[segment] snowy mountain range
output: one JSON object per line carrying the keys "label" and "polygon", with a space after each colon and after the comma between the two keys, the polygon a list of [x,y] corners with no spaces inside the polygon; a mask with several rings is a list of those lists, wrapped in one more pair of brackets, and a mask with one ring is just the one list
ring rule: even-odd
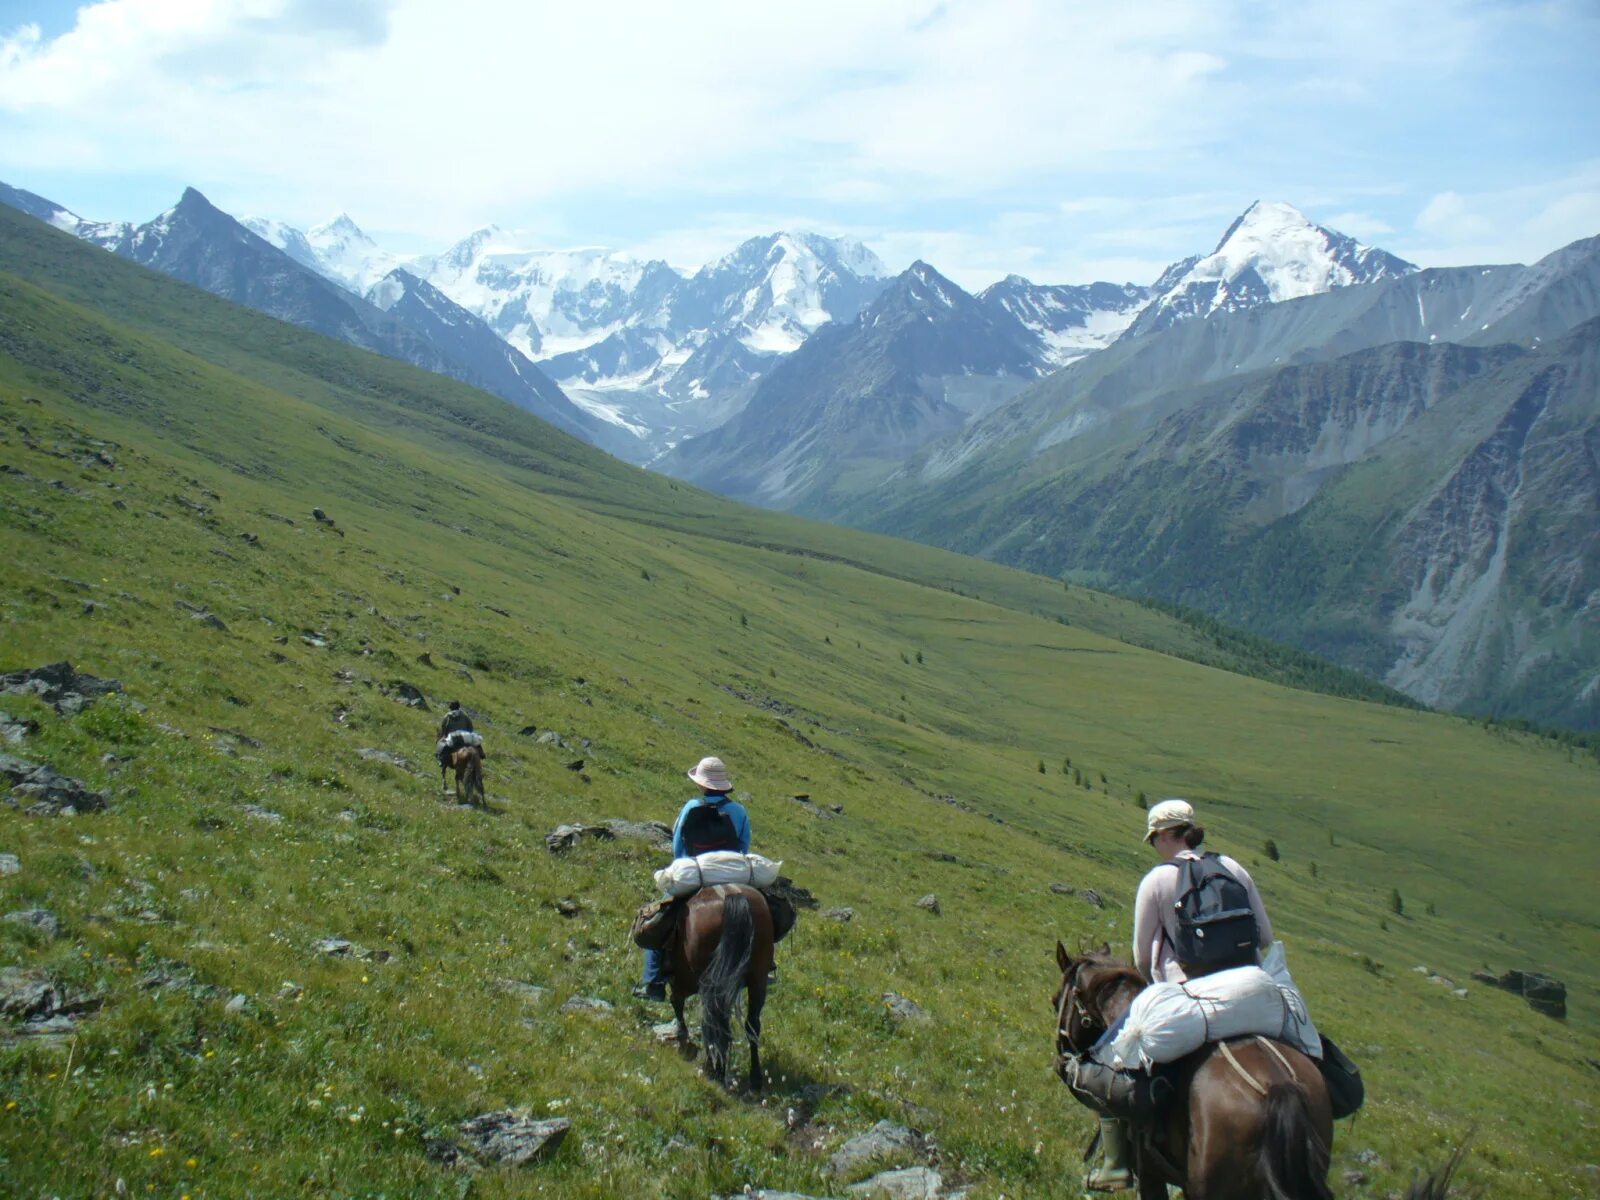
{"label": "snowy mountain range", "polygon": [[[641,260],[601,248],[531,249],[495,225],[476,231],[441,253],[400,261],[343,216],[307,232],[261,218],[245,218],[245,225],[292,257],[360,295],[397,266],[483,320],[496,334],[531,359],[582,409],[636,436],[620,452],[638,462],[650,462],[684,438],[709,431],[740,413],[764,375],[826,324],[852,322],[890,283],[884,264],[860,242],[804,232],[783,232],[757,237],[690,274],[659,260]],[[1134,319],[1150,291],[1133,284],[1037,285],[1014,274],[975,298],[1000,321],[1015,325],[1037,373],[1064,365],[1115,340]]]}

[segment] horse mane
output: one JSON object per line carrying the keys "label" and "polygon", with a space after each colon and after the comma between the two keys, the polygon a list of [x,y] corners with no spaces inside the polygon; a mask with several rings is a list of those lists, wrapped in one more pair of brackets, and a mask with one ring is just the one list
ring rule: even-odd
{"label": "horse mane", "polygon": [[1074,965],[1074,977],[1076,984],[1083,992],[1096,995],[1121,980],[1126,980],[1143,989],[1144,979],[1135,967],[1107,952],[1099,951],[1089,951],[1080,955]]}

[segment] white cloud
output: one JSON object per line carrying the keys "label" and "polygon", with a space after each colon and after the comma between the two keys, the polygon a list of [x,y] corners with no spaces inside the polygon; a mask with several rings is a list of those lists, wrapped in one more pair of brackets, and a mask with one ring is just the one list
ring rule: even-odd
{"label": "white cloud", "polygon": [[[1354,112],[1387,122],[1394,86],[1441,78],[1492,53],[1506,31],[1572,23],[1583,16],[1570,2],[1505,8],[1479,0],[1308,0],[1296,5],[1178,0],[814,0],[802,6],[751,5],[745,0],[588,0],[587,4],[485,0],[461,7],[438,0],[101,0],[81,6],[73,29],[52,38],[27,25],[0,39],[0,176],[25,186],[40,175],[136,175],[197,184],[223,206],[309,224],[346,208],[368,225],[444,242],[490,221],[540,230],[561,241],[654,243],[687,266],[745,235],[791,226],[798,212],[823,232],[856,232],[889,260],[924,256],[964,284],[1018,270],[1051,282],[1115,276],[1208,248],[1259,187],[1367,240],[1404,226],[1424,201],[1365,198],[1356,184],[1377,173],[1360,157],[1324,179],[1322,133],[1363,151],[1373,132],[1344,120]],[[1441,252],[1477,241],[1504,216],[1458,182],[1459,199],[1428,204],[1410,240]],[[1585,219],[1585,188],[1530,201],[1529,237]]]}
{"label": "white cloud", "polygon": [[1555,177],[1499,190],[1464,194],[1450,190],[1433,196],[1416,218],[1412,232],[1396,253],[1429,266],[1533,261],[1573,241],[1600,235],[1600,163],[1600,159]]}

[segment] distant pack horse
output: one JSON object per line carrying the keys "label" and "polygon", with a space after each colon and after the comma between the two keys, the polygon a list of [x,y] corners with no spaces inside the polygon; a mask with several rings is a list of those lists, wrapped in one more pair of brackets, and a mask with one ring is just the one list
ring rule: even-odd
{"label": "distant pack horse", "polygon": [[462,804],[475,804],[480,807],[486,807],[486,802],[483,778],[483,752],[481,746],[467,745],[459,748],[451,753],[450,762],[455,771],[456,800]]}
{"label": "distant pack horse", "polygon": [[773,920],[762,893],[748,886],[725,884],[700,889],[686,903],[672,951],[671,997],[680,1047],[687,1047],[689,1038],[683,1010],[689,996],[699,993],[702,1005],[701,1039],[706,1053],[705,1072],[718,1082],[726,1083],[732,1039],[732,1023],[741,990],[748,992],[744,1025],[750,1052],[749,1087],[757,1092],[765,1085],[759,1055],[761,1020],[773,958]]}
{"label": "distant pack horse", "polygon": [[[1159,1129],[1135,1129],[1135,1171],[1141,1200],[1165,1200],[1167,1183],[1179,1186],[1190,1200],[1334,1200],[1326,1179],[1333,1144],[1329,1096],[1317,1064],[1290,1045],[1263,1038],[1242,1038],[1206,1046],[1187,1060],[1177,1101]],[[1103,950],[1074,957],[1057,941],[1056,952],[1062,980],[1053,1002],[1057,1013],[1057,1055],[1085,1053],[1125,1012],[1145,984],[1136,970]],[[1438,1173],[1413,1185],[1408,1200],[1442,1200],[1465,1144]]]}

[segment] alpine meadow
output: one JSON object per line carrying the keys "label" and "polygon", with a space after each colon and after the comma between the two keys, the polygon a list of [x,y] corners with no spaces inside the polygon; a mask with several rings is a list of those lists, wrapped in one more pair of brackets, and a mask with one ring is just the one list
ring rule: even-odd
{"label": "alpine meadow", "polygon": [[[0,1192],[20,1197],[712,1197],[756,1189],[835,1197],[881,1168],[928,1165],[971,1198],[1078,1196],[1092,1118],[1053,1074],[1057,945],[1127,949],[1148,804],[1181,795],[1206,816],[1208,842],[1250,867],[1315,1019],[1363,1069],[1367,1105],[1335,1129],[1331,1183],[1340,1197],[1395,1196],[1469,1140],[1460,1194],[1585,1198],[1600,1189],[1600,942],[1591,844],[1600,779],[1595,742],[1428,710],[1364,677],[1216,623],[929,547],[749,507],[617,460],[490,394],[236,306],[0,206],[0,676],[61,663],[104,682],[68,703],[36,681],[0,694],[10,806],[0,811]],[[639,966],[628,923],[668,856],[645,822],[668,820],[691,791],[684,769],[708,754],[725,758],[761,851],[814,900],[779,950],[762,1043],[770,1082],[761,1095],[717,1087],[654,1031],[664,1012],[631,997]],[[549,1158],[517,1167],[468,1162],[462,1123],[507,1108],[572,1122]],[[433,748],[439,709],[460,699],[486,740],[487,810],[442,801]],[[1544,974],[1566,985],[1562,1019],[1473,976]],[[918,1131],[900,1161],[835,1157],[880,1120]]]}

